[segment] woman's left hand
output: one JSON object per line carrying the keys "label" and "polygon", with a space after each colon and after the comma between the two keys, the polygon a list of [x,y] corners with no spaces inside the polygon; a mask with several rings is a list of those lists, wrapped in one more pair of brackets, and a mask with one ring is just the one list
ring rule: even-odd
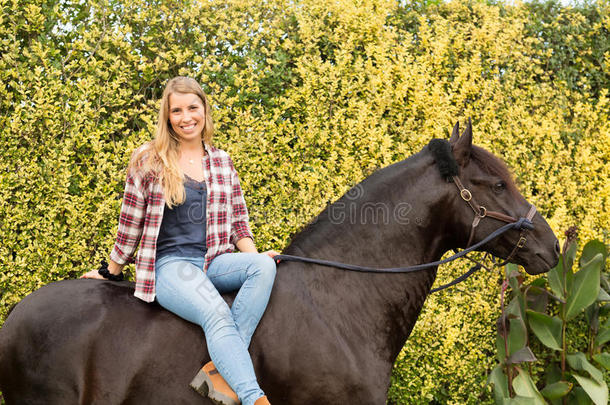
{"label": "woman's left hand", "polygon": [[[272,258],[274,258],[276,256],[282,254],[278,252],[273,250],[267,250],[269,251],[262,252],[262,254],[266,254]],[[281,260],[276,260],[276,263],[279,263],[280,261]]]}

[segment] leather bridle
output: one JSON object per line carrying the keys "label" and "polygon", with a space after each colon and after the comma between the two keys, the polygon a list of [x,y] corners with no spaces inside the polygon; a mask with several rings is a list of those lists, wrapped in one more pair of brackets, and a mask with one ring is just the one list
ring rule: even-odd
{"label": "leather bridle", "polygon": [[[486,217],[490,217],[507,223],[514,223],[519,221],[517,219],[511,216],[500,212],[487,210],[485,207],[477,203],[472,194],[468,189],[464,187],[458,176],[452,176],[452,179],[459,191],[460,197],[467,202],[474,212],[475,215],[472,223],[466,248],[470,247],[474,237],[475,231],[481,220]],[[520,248],[524,247],[527,241],[525,234],[528,230],[533,229],[532,219],[536,212],[536,207],[532,204],[530,204],[530,208],[525,218],[528,222],[524,221],[520,229],[519,239],[509,255],[503,263],[506,263],[510,261]]]}

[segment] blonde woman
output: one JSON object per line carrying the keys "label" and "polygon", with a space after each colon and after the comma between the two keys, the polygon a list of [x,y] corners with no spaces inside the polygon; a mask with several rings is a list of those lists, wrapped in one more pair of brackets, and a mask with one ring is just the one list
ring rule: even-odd
{"label": "blonde woman", "polygon": [[[273,251],[257,253],[248,221],[248,214],[237,174],[230,156],[225,152],[212,146],[213,124],[206,95],[194,79],[178,76],[168,82],[162,96],[156,138],[134,151],[129,164],[116,241],[107,266],[84,274],[84,278],[122,279],[123,265],[135,261],[136,269],[135,296],[147,302],[158,301],[160,305],[181,317],[202,327],[212,361],[203,366],[191,383],[192,387],[218,404],[235,405],[270,404],[258,384],[248,350],[250,340],[266,308],[275,277],[276,267],[273,257],[280,253]],[[230,309],[219,293],[240,290]],[[133,255],[139,244],[139,251],[134,261]],[[232,254],[235,247],[241,252]]]}

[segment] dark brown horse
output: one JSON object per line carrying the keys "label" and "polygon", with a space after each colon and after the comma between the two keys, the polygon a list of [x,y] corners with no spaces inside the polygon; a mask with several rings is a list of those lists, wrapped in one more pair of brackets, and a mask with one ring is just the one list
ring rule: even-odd
{"label": "dark brown horse", "polygon": [[[30,294],[13,309],[0,332],[0,387],[8,404],[210,404],[190,388],[188,383],[209,357],[201,328],[183,320],[155,304],[146,304],[133,296],[133,283],[80,279],[55,282]],[[434,281],[437,268],[409,274],[377,274],[352,272],[310,264],[282,262],[279,266],[274,290],[267,310],[252,340],[250,350],[260,383],[273,404],[385,404],[393,362],[409,336]],[[399,267],[438,260],[448,250],[466,246],[474,214],[451,183],[442,175],[449,165],[459,169],[460,179],[482,206],[517,218],[525,216],[530,206],[516,189],[505,166],[491,154],[473,145],[470,124],[461,138],[455,128],[446,160],[432,153],[429,146],[413,156],[376,172],[327,208],[293,240],[284,253],[375,267]],[[557,240],[545,220],[537,213],[532,221],[536,229],[528,231],[526,243],[513,258],[532,275],[547,271],[558,262]],[[484,246],[493,255],[506,258],[519,239],[519,231],[512,230]],[[484,217],[473,236],[475,243],[505,223]]]}

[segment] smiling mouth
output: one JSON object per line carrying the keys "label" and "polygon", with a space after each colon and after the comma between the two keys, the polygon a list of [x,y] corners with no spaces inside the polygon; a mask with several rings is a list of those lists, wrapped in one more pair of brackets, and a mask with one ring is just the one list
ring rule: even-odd
{"label": "smiling mouth", "polygon": [[194,128],[195,126],[194,122],[193,124],[191,124],[184,126],[180,127],[184,130],[189,130]]}

